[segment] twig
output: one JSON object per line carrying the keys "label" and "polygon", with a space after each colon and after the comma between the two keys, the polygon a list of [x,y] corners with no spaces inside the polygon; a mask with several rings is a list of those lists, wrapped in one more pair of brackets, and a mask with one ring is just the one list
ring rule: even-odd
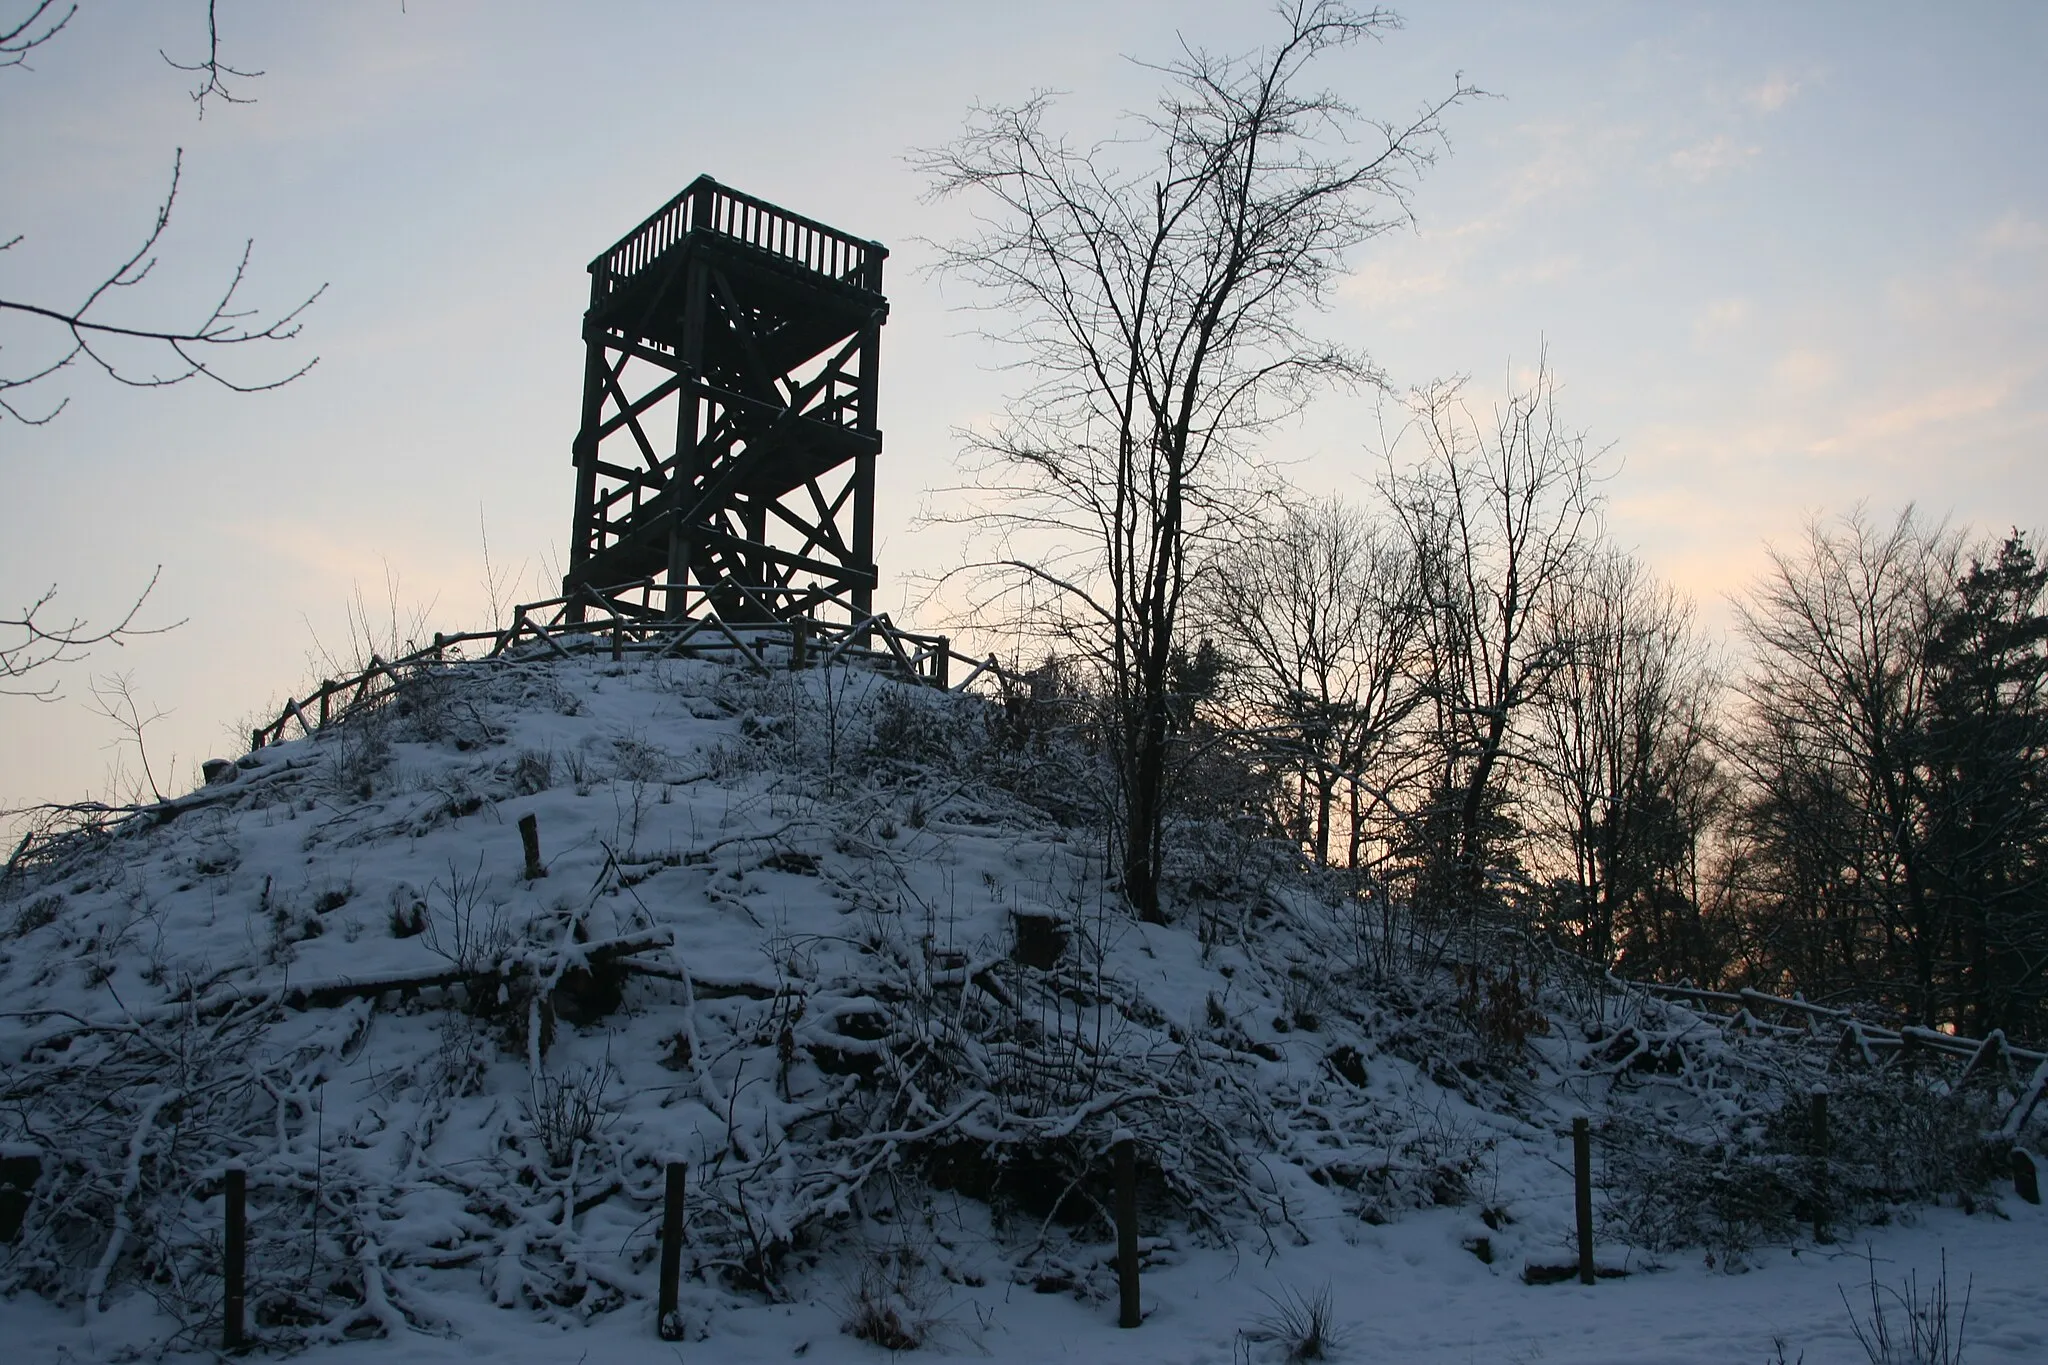
{"label": "twig", "polygon": [[238,97],[227,88],[223,76],[250,81],[266,74],[262,71],[242,71],[227,65],[220,60],[220,39],[216,16],[216,0],[209,0],[207,13],[208,53],[204,60],[189,64],[177,62],[160,49],[159,54],[168,65],[179,71],[203,74],[206,80],[190,96],[198,106],[199,118],[204,119],[206,97],[213,95],[230,104],[247,104],[255,102],[253,97]]}

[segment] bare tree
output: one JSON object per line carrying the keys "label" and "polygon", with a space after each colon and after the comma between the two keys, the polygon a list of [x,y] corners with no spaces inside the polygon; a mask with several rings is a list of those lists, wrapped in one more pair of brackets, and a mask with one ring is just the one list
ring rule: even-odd
{"label": "bare tree", "polygon": [[1437,384],[1411,395],[1409,429],[1422,445],[1419,461],[1405,470],[1390,466],[1382,486],[1413,546],[1427,609],[1424,620],[1428,744],[1434,769],[1431,797],[1416,819],[1419,898],[1456,913],[1475,912],[1491,898],[1490,882],[1510,848],[1505,818],[1514,778],[1529,758],[1529,714],[1577,648],[1560,608],[1577,588],[1600,540],[1594,470],[1600,453],[1557,417],[1553,378],[1545,363],[1527,387],[1514,392],[1484,421],[1471,410],[1458,383]]}
{"label": "bare tree", "polygon": [[1707,780],[1716,688],[1704,645],[1693,626],[1691,603],[1654,579],[1638,558],[1611,550],[1599,556],[1559,604],[1559,633],[1576,645],[1551,678],[1544,704],[1537,708],[1531,799],[1543,812],[1531,823],[1553,843],[1560,913],[1576,932],[1582,952],[1610,967],[1624,938],[1641,954],[1682,937],[1662,921],[1698,908],[1698,854],[1704,833],[1692,820],[1699,808],[1688,788]]}
{"label": "bare tree", "polygon": [[1170,82],[1156,109],[1115,140],[1080,149],[1045,128],[1049,98],[976,110],[959,140],[920,156],[936,197],[967,196],[983,209],[985,229],[942,249],[942,267],[985,287],[1030,383],[990,431],[972,436],[985,503],[966,516],[994,540],[994,553],[974,566],[984,601],[1021,585],[1034,596],[1034,620],[1066,634],[1096,663],[1107,696],[1124,894],[1143,917],[1159,918],[1176,649],[1194,551],[1230,536],[1259,498],[1250,459],[1257,439],[1325,384],[1371,382],[1378,377],[1362,353],[1309,338],[1299,320],[1327,300],[1351,248],[1409,219],[1409,183],[1433,158],[1445,109],[1475,92],[1462,82],[1403,125],[1370,122],[1332,92],[1303,90],[1305,71],[1321,55],[1395,28],[1395,17],[1326,0],[1293,0],[1278,7],[1283,33],[1271,49],[1222,58],[1191,47],[1159,70]]}
{"label": "bare tree", "polygon": [[1808,988],[1874,987],[1926,1022],[1935,1022],[1941,934],[1925,836],[1929,815],[1927,790],[1916,762],[1932,684],[1923,646],[1938,628],[1945,597],[1960,572],[1961,538],[1940,527],[1923,527],[1910,505],[1887,527],[1874,524],[1860,507],[1833,527],[1814,521],[1797,551],[1771,550],[1771,569],[1738,606],[1740,627],[1756,659],[1738,685],[1746,705],[1745,732],[1732,749],[1752,787],[1748,824],[1765,899],[1782,901],[1771,914],[1776,931],[1798,927],[1807,941],[1782,959],[1802,966]]}
{"label": "bare tree", "polygon": [[[1259,748],[1295,775],[1295,798],[1304,806],[1303,833],[1319,864],[1331,865],[1334,832],[1341,821],[1347,837],[1346,866],[1359,866],[1368,807],[1386,799],[1385,787],[1374,781],[1382,755],[1421,696],[1414,684],[1414,652],[1421,626],[1421,607],[1408,548],[1392,527],[1367,519],[1359,510],[1334,499],[1287,510],[1225,550],[1199,592],[1202,613],[1237,658],[1238,691],[1251,704],[1246,726]],[[1339,786],[1346,789],[1349,801],[1339,805]]]}

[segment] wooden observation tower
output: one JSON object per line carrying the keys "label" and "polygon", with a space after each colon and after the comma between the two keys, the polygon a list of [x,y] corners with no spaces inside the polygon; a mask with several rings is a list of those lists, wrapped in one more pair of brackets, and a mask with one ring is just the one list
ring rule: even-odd
{"label": "wooden observation tower", "polygon": [[574,517],[564,589],[573,619],[582,619],[582,602],[656,621],[711,615],[727,623],[827,620],[859,625],[872,617],[875,466],[882,438],[875,418],[879,341],[888,306],[881,287],[885,249],[701,177],[588,267],[593,285],[583,327],[586,350]]}

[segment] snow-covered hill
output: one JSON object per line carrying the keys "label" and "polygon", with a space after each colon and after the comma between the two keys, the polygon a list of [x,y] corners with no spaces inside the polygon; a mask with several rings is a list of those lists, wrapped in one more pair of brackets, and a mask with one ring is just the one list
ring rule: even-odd
{"label": "snow-covered hill", "polygon": [[[262,1342],[347,1359],[869,1359],[885,1348],[841,1330],[865,1318],[884,1343],[1007,1359],[1229,1360],[1284,1358],[1279,1324],[1326,1290],[1351,1359],[1764,1360],[1775,1335],[1811,1362],[1862,1359],[1835,1288],[1903,1274],[1972,1276],[1971,1359],[2041,1359],[2048,1346],[2036,1300],[2048,1220],[1965,1172],[1955,1198],[1902,1229],[1885,1196],[1940,1184],[1968,1162],[1930,1135],[1891,1172],[1848,1131],[1837,1180],[1860,1179],[1856,1249],[1807,1241],[1794,1218],[1803,1173],[1785,1102],[1815,1078],[1798,1052],[1730,1039],[1683,1011],[1613,994],[1534,951],[1506,973],[1461,973],[1403,938],[1396,909],[1315,879],[1278,849],[1221,838],[1194,844],[1172,925],[1141,925],[1119,908],[1088,825],[1087,761],[1015,712],[852,670],[760,675],[698,660],[616,663],[600,658],[502,660],[421,674],[393,703],[243,759],[229,779],[114,826],[42,845],[11,872],[0,907],[0,1155],[37,1173],[21,1232],[0,1258],[1,1312],[39,1359],[208,1350],[218,1341],[223,1173],[249,1170],[252,1316]],[[1525,1284],[1523,1272],[1572,1260],[1569,1120],[1587,1113],[1603,1124],[1603,1266],[1632,1273],[1589,1287]],[[1115,1329],[1107,1152],[1120,1133],[1139,1141],[1147,1324]],[[683,1343],[656,1340],[653,1303],[663,1168],[690,1165]],[[1898,1087],[1843,1078],[1880,1115]],[[534,819],[542,867],[528,868],[519,825]]]}

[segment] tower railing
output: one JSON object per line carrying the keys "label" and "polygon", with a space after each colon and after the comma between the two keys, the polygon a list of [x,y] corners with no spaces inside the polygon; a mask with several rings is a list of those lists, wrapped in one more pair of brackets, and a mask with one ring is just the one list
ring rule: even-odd
{"label": "tower railing", "polygon": [[713,231],[839,282],[879,293],[886,249],[723,185],[703,175],[590,265],[600,298],[610,294],[676,246],[693,230]]}

